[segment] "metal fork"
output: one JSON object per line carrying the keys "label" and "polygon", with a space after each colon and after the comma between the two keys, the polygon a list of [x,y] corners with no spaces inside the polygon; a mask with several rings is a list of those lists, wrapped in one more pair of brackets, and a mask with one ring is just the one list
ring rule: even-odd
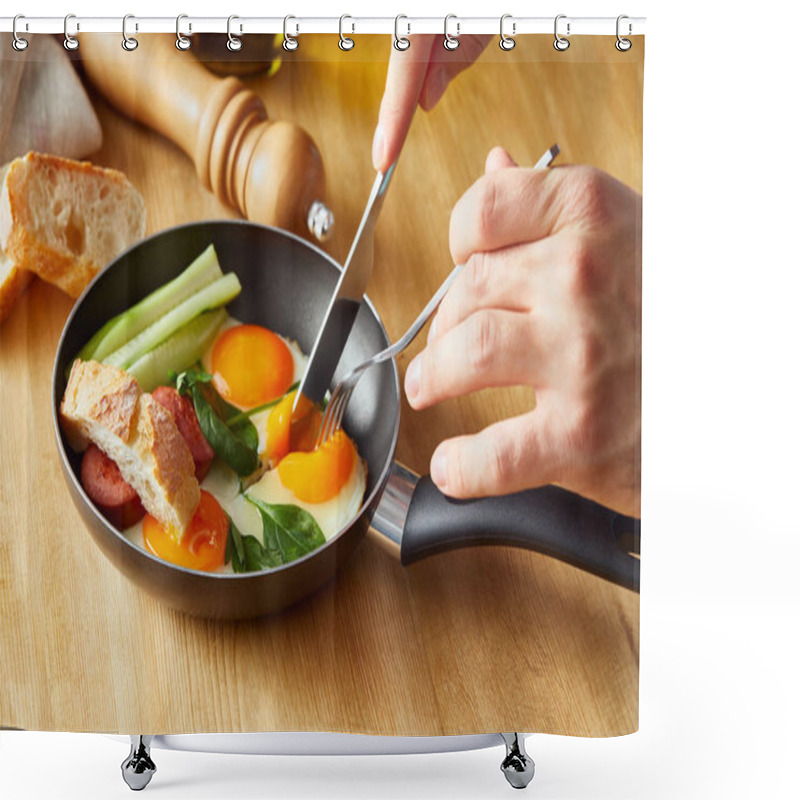
{"label": "metal fork", "polygon": [[369,367],[383,362],[394,357],[404,350],[414,339],[438,306],[464,265],[456,265],[443,283],[408,330],[397,342],[360,364],[348,373],[334,388],[325,412],[317,439],[316,448],[325,443],[340,427],[346,409],[354,389],[360,378]]}

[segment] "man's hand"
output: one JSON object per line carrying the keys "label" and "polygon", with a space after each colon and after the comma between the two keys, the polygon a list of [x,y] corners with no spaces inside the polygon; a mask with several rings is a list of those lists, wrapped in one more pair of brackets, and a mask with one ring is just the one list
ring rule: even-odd
{"label": "man's hand", "polygon": [[404,382],[411,407],[421,409],[441,401],[491,386],[530,385],[536,389],[536,409],[492,425],[478,433],[441,442],[431,460],[431,477],[443,492],[457,498],[507,493],[554,482],[629,515],[639,515],[641,322],[641,196],[603,172],[586,166],[569,166],[537,171],[517,167],[505,151],[497,147],[487,158],[486,173],[460,198],[451,215],[450,246],[454,262],[467,264],[445,298],[432,325],[427,346],[409,365]]}

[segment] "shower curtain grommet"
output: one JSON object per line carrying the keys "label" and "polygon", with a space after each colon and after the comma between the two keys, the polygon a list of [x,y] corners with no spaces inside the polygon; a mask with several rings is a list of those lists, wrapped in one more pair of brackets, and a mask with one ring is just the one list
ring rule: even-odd
{"label": "shower curtain grommet", "polygon": [[[618,51],[623,52],[628,52],[632,46],[631,39],[623,38],[620,33],[620,22],[624,19],[629,19],[628,15],[621,15],[617,17],[616,26],[616,39],[615,46]],[[629,22],[629,35],[631,26]]]}
{"label": "shower curtain grommet", "polygon": [[[339,40],[338,45],[341,50],[346,52],[351,50],[355,47],[355,42],[353,38],[344,36],[343,29],[343,24],[346,19],[353,20],[352,16],[348,14],[345,14],[340,17],[339,24]],[[353,23],[353,32],[355,32],[355,23]]]}
{"label": "shower curtain grommet", "polygon": [[[411,45],[410,39],[399,36],[399,19],[409,19],[406,15],[402,14],[397,16],[396,15],[394,26],[394,40],[393,44],[394,48],[401,52],[407,50]],[[408,31],[408,35],[410,35],[410,23],[407,23]]]}
{"label": "shower curtain grommet", "polygon": [[[460,22],[459,22],[456,14],[449,14],[445,17],[444,24],[444,37],[443,44],[444,48],[450,51],[455,51],[460,46],[460,42],[458,38],[460,31]],[[448,31],[448,24],[450,19],[456,19],[456,32],[455,36],[450,35]]]}
{"label": "shower curtain grommet", "polygon": [[512,32],[512,36],[507,36],[504,31],[504,24],[506,19],[513,19],[512,14],[504,14],[500,20],[500,34],[499,47],[506,52],[511,50],[515,47],[516,42],[513,36],[516,32],[516,23],[512,21]]}
{"label": "shower curtain grommet", "polygon": [[[180,28],[181,20],[188,18],[188,14],[179,14],[176,19],[176,40],[175,45],[178,50],[183,51],[190,49],[191,45],[191,40],[187,37],[183,35]],[[191,22],[189,25],[189,32],[191,32]]]}
{"label": "shower curtain grommet", "polygon": [[25,19],[25,15],[18,14],[13,17],[12,32],[13,37],[12,44],[13,49],[19,52],[24,51],[28,46],[28,40],[20,37],[17,31],[17,24],[20,19]]}
{"label": "shower curtain grommet", "polygon": [[71,52],[77,50],[79,46],[79,42],[78,39],[71,35],[68,30],[69,20],[76,18],[75,14],[70,13],[65,16],[64,21],[64,35],[63,46],[66,50]]}
{"label": "shower curtain grommet", "polygon": [[[296,20],[296,17],[292,15],[288,15],[284,17],[283,30],[283,41],[282,46],[285,51],[292,52],[298,49],[299,43],[297,39],[289,35],[288,30],[288,24],[289,20]],[[299,32],[299,25],[298,30]]]}
{"label": "shower curtain grommet", "polygon": [[[122,26],[122,40],[121,45],[124,50],[131,52],[138,47],[138,40],[133,37],[129,37],[127,33],[127,21],[130,19],[135,19],[134,14],[127,14],[123,17]],[[136,30],[136,23],[134,23],[134,30]]]}
{"label": "shower curtain grommet", "polygon": [[[242,40],[232,34],[231,29],[231,24],[233,20],[237,20],[240,18],[235,15],[228,16],[227,27],[227,34],[228,40],[226,44],[228,50],[232,52],[237,52],[241,50],[243,45]],[[240,33],[241,31],[241,25],[240,27]]]}
{"label": "shower curtain grommet", "polygon": [[[555,49],[560,52],[566,51],[570,45],[569,39],[561,36],[558,31],[558,26],[559,20],[568,18],[566,14],[560,14],[555,17],[554,26],[554,31],[555,39],[553,44]],[[567,25],[567,36],[570,36],[570,23],[568,20]]]}

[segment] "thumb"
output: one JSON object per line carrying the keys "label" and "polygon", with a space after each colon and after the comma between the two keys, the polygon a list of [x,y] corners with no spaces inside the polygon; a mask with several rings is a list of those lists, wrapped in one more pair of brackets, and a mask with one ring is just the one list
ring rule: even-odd
{"label": "thumb", "polygon": [[445,495],[458,499],[505,494],[543,485],[552,482],[560,460],[559,451],[547,426],[543,425],[539,409],[498,422],[473,435],[456,437],[442,442],[434,453],[431,462],[431,479]]}
{"label": "thumb", "polygon": [[518,166],[506,149],[500,146],[495,146],[489,153],[486,159],[485,168],[486,175],[487,174],[501,169]]}

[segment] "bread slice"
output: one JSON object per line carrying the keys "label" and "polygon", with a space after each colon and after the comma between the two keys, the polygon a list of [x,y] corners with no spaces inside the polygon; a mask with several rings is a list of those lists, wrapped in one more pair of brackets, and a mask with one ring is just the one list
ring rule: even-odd
{"label": "bread slice", "polygon": [[184,532],[200,501],[200,490],[195,475],[193,458],[171,415],[150,394],[142,393],[136,380],[121,369],[93,361],[75,360],[60,408],[60,419],[68,444],[81,453],[92,441],[116,463],[123,477],[137,492],[145,508],[163,525]]}
{"label": "bread slice", "polygon": [[[32,279],[33,274],[27,270],[20,268],[13,259],[7,256],[2,248],[0,248],[0,325],[7,318],[17,300],[25,290]],[[9,165],[0,167],[0,192],[2,190]]]}
{"label": "bread slice", "polygon": [[56,285],[72,297],[78,297],[97,272],[117,255],[143,236],[145,231],[144,201],[139,193],[121,172],[54,156],[31,152],[11,162],[0,195],[0,248],[21,269],[30,270],[43,279]]}

